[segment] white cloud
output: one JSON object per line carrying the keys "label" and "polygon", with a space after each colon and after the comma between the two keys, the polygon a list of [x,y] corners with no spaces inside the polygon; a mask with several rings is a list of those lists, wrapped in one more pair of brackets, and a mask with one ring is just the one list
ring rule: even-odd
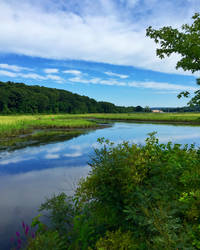
{"label": "white cloud", "polygon": [[60,143],[56,144],[56,147],[54,144],[53,147],[49,148],[48,148],[47,152],[51,154],[52,153],[57,153],[63,150],[65,146],[66,145],[61,144],[63,143]]}
{"label": "white cloud", "polygon": [[142,88],[153,89],[160,90],[177,91],[195,91],[199,89],[194,87],[188,86],[175,84],[160,82],[130,82],[129,81],[128,86],[133,87]]}
{"label": "white cloud", "polygon": [[16,157],[6,159],[0,160],[0,165],[4,165],[13,164],[29,160],[33,159],[33,157],[28,157],[18,156],[14,156]]}
{"label": "white cloud", "polygon": [[[145,30],[150,25],[156,28],[166,25],[171,25],[176,27],[180,27],[182,23],[191,22],[192,13],[200,11],[200,6],[197,0],[192,0],[188,1],[182,0],[173,1],[145,0],[141,1],[131,0],[124,0],[126,7],[116,5],[119,1],[111,0],[81,0],[83,1],[70,0],[66,3],[63,1],[59,0],[54,4],[51,0],[39,1],[26,1],[0,0],[0,6],[1,12],[0,21],[3,25],[0,26],[0,52],[5,53],[13,53],[46,58],[83,60],[133,66],[165,72],[176,73],[175,66],[178,57],[175,55],[165,60],[158,59],[155,54],[156,44],[150,39],[145,37]],[[177,73],[184,74],[183,70]],[[138,7],[138,3],[143,5]]]}
{"label": "white cloud", "polygon": [[9,71],[4,70],[0,70],[0,75],[2,76],[13,77],[17,77],[17,74]]}
{"label": "white cloud", "polygon": [[110,79],[112,80],[101,80],[100,79],[99,84],[108,85],[124,86],[126,86],[126,83],[114,80],[115,79]]}
{"label": "white cloud", "polygon": [[81,83],[87,84],[91,83],[95,84],[99,82],[100,78],[85,79],[77,76],[78,77],[69,78],[68,80],[72,82]]}
{"label": "white cloud", "polygon": [[161,91],[170,91],[170,94],[173,90],[173,92],[186,91],[194,91],[198,90],[198,88],[187,85],[182,85],[164,82],[157,82],[147,81],[143,82],[135,81],[118,81],[114,79],[109,79],[93,78],[89,79],[78,77],[74,77],[74,78],[67,79],[72,82],[87,84],[98,84],[114,86],[123,86],[140,88],[153,89]]}
{"label": "white cloud", "polygon": [[23,67],[15,65],[12,65],[1,63],[0,66],[1,69],[12,70],[10,71],[19,72],[25,70],[31,71],[34,70],[26,67]]}
{"label": "white cloud", "polygon": [[54,80],[59,82],[63,82],[63,78],[59,77],[61,76],[48,74],[46,77],[46,79]]}
{"label": "white cloud", "polygon": [[60,71],[56,68],[47,68],[43,70],[45,71],[44,72],[48,74],[57,73]]}
{"label": "white cloud", "polygon": [[69,78],[68,80],[72,82],[87,84],[96,84],[109,85],[124,86],[126,85],[126,83],[118,81],[114,79],[106,79],[106,80],[99,78],[94,78],[88,79],[77,77],[73,77],[75,78]]}
{"label": "white cloud", "polygon": [[55,81],[59,83],[61,83],[65,80],[63,78],[57,75],[55,75],[49,74],[45,76],[35,73],[27,73],[13,72],[4,70],[0,70],[0,76],[4,76],[14,78],[22,78],[26,79],[43,80],[47,80],[49,79]]}
{"label": "white cloud", "polygon": [[65,157],[78,157],[82,156],[82,153],[80,152],[76,152],[72,153],[64,154]]}
{"label": "white cloud", "polygon": [[41,80],[45,80],[46,78],[44,76],[34,73],[23,74],[25,73],[20,73],[16,75],[19,77],[28,79]]}
{"label": "white cloud", "polygon": [[41,75],[34,73],[26,73],[28,74],[24,73],[12,72],[10,71],[0,70],[0,74],[1,76],[5,76],[13,78],[17,78],[18,77],[28,79],[40,80],[44,80],[47,79],[47,78]]}
{"label": "white cloud", "polygon": [[45,159],[58,159],[61,157],[57,154],[47,154],[46,156],[45,154]]}
{"label": "white cloud", "polygon": [[107,75],[110,76],[114,76],[118,77],[122,79],[125,79],[129,77],[128,75],[121,74],[110,72],[103,72]]}
{"label": "white cloud", "polygon": [[63,73],[68,74],[76,75],[80,75],[83,73],[81,71],[77,70],[66,70],[64,71],[63,72]]}

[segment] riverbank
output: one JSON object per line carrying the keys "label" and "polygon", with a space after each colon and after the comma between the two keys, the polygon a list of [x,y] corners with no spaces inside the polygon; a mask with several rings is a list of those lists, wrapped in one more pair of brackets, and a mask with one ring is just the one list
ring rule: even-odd
{"label": "riverbank", "polygon": [[0,138],[10,137],[19,135],[24,134],[30,133],[36,129],[82,129],[95,128],[100,126],[97,122],[90,120],[80,118],[72,119],[75,118],[71,115],[20,115],[17,115],[13,116],[0,116]]}
{"label": "riverbank", "polygon": [[142,122],[170,123],[185,124],[193,124],[200,125],[200,113],[132,113],[124,114],[126,113],[119,114],[69,114],[47,115],[20,115],[0,116],[0,138],[12,137],[18,135],[30,133],[36,129],[81,129],[96,128],[101,127],[100,122],[105,121],[119,121]]}
{"label": "riverbank", "polygon": [[120,114],[90,114],[74,115],[78,118],[88,118],[92,119],[111,120],[124,121],[143,122],[156,122],[175,123],[196,124],[200,124],[200,113],[129,113],[127,114],[124,113]]}

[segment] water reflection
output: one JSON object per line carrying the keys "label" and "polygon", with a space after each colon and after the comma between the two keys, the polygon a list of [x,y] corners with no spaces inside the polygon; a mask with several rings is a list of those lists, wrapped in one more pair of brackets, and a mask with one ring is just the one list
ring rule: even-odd
{"label": "water reflection", "polygon": [[0,220],[0,249],[9,249],[9,241],[11,236],[14,236],[16,231],[20,231],[21,227],[20,225],[22,221],[31,224],[31,218],[38,214],[37,210],[41,203],[44,202],[45,198],[53,194],[56,194],[60,192],[66,192],[71,196],[81,176],[86,176],[89,170],[88,165],[84,165],[76,167],[69,167],[67,168],[59,167],[52,169],[47,169],[39,171],[33,171],[16,175],[10,175],[0,176],[0,195],[1,199],[0,212],[1,215]]}
{"label": "water reflection", "polygon": [[16,149],[13,151],[4,151],[0,152],[0,194],[1,198],[0,209],[0,249],[8,250],[9,244],[9,237],[13,236],[20,227],[20,223],[23,219],[29,224],[33,216],[37,215],[37,209],[43,201],[54,193],[58,193],[62,191],[72,194],[80,177],[87,175],[89,168],[87,164],[93,152],[93,147],[98,147],[97,138],[104,137],[117,143],[124,141],[128,141],[136,143],[143,144],[149,132],[157,131],[160,142],[164,143],[170,140],[176,143],[190,144],[195,142],[198,147],[200,144],[200,127],[151,124],[115,123],[112,127],[96,130],[90,133],[81,135],[77,137],[73,137],[69,140],[63,140],[35,146]]}
{"label": "water reflection", "polygon": [[72,130],[66,130],[59,129],[55,130],[51,129],[52,130],[48,130],[42,129],[44,130],[37,130],[30,134],[21,135],[10,138],[10,136],[8,139],[4,138],[0,140],[0,151],[11,151],[28,147],[44,145],[46,144],[58,142],[65,141],[72,139],[72,138],[80,136],[81,134],[85,134],[92,130],[93,129],[83,130],[78,129]]}

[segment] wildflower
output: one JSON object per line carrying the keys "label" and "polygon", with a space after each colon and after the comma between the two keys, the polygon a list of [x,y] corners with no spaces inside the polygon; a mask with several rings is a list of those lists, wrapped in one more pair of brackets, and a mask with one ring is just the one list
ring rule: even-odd
{"label": "wildflower", "polygon": [[20,237],[20,233],[18,232],[16,232],[16,236],[19,237]]}
{"label": "wildflower", "polygon": [[27,236],[29,231],[29,226],[27,225],[26,224],[25,233]]}

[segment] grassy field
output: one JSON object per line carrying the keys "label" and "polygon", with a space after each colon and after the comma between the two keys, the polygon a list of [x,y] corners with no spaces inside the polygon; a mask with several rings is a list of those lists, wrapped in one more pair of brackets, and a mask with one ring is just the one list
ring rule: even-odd
{"label": "grassy field", "polygon": [[182,122],[194,124],[199,124],[200,126],[200,113],[131,113],[127,114],[123,113],[124,114],[90,114],[74,115],[74,117],[81,118],[93,118],[105,120],[121,120],[140,121],[147,121],[176,122]]}
{"label": "grassy field", "polygon": [[0,137],[4,137],[15,136],[19,134],[21,134],[31,132],[35,129],[47,129],[51,128],[58,129],[63,128],[61,129],[82,128],[89,128],[96,127],[99,125],[94,121],[89,121],[86,119],[80,119],[76,118],[76,119],[71,115],[64,115],[66,116],[60,115],[18,115],[14,116],[0,116]]}
{"label": "grassy field", "polygon": [[5,137],[14,136],[19,134],[31,132],[35,129],[46,129],[52,128],[56,129],[60,128],[64,129],[83,128],[88,128],[97,127],[99,124],[92,119],[110,120],[133,121],[137,121],[164,122],[168,123],[173,122],[177,122],[191,124],[200,124],[200,113],[132,113],[130,114],[81,114],[75,115],[71,114],[49,115],[20,115],[4,116],[0,116],[0,137]]}

